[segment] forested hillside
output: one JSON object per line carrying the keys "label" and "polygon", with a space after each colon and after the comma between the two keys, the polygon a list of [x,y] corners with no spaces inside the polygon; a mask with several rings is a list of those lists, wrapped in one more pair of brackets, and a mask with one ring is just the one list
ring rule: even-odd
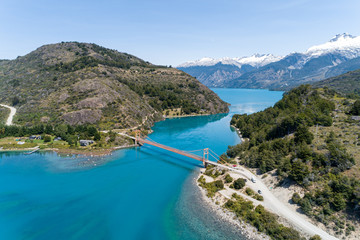
{"label": "forested hillside", "polygon": [[10,61],[0,61],[0,102],[15,106],[18,110],[14,120],[16,124],[36,125],[40,123],[47,124],[53,124],[64,123],[72,125],[87,124],[95,124],[102,128],[127,128],[143,124],[150,126],[153,122],[162,118],[164,110],[177,108],[177,115],[191,114],[228,112],[228,106],[214,93],[190,75],[176,69],[153,65],[129,54],[122,53],[93,44],[70,42],[46,45],[26,55]]}
{"label": "forested hillside", "polygon": [[350,112],[354,105],[352,100],[341,98],[333,91],[325,89],[314,90],[310,85],[303,85],[284,94],[284,98],[271,107],[261,112],[248,115],[234,115],[231,124],[237,127],[247,140],[243,143],[229,148],[227,152],[228,156],[251,168],[258,168],[263,174],[276,169],[276,177],[280,184],[286,180],[291,180],[293,184],[301,186],[306,194],[294,194],[292,202],[300,205],[302,212],[332,229],[338,236],[351,234],[354,229],[354,224],[359,224],[360,210],[360,173],[358,169],[360,164],[359,147],[360,126],[359,122],[350,120]]}
{"label": "forested hillside", "polygon": [[353,97],[359,98],[360,96],[360,70],[355,70],[357,71],[352,71],[341,75],[324,80],[321,81],[313,84],[314,87],[326,87],[348,96]]}

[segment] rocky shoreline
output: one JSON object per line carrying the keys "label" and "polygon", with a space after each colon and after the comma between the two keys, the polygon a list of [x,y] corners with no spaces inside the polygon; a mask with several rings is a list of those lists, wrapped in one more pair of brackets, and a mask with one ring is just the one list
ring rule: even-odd
{"label": "rocky shoreline", "polygon": [[245,141],[246,139],[243,138],[242,135],[241,131],[233,125],[230,126],[233,128],[234,128],[240,138],[241,142],[241,143]]}
{"label": "rocky shoreline", "polygon": [[216,214],[218,215],[219,219],[220,219],[229,223],[235,228],[240,229],[241,233],[249,240],[270,240],[271,238],[263,233],[259,233],[256,228],[244,222],[237,218],[235,214],[226,209],[219,204],[216,203],[216,199],[209,198],[206,194],[207,194],[206,190],[201,187],[198,182],[198,179],[203,175],[201,171],[200,171],[198,175],[194,179],[194,183],[198,188],[202,199],[204,203],[206,203],[207,207]]}

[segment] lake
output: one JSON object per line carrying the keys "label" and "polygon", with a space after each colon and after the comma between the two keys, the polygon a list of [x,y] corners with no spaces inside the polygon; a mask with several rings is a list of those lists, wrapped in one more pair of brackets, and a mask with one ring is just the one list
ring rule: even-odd
{"label": "lake", "polygon": [[[140,148],[135,148],[115,151],[109,156],[93,158],[77,156],[61,156],[52,152],[40,152],[29,155],[14,152],[8,153],[0,153],[0,239],[149,239],[244,239],[236,229],[218,220],[207,207],[202,204],[199,198],[199,193],[193,181],[203,163],[151,146],[145,145]],[[175,118],[156,123],[153,128],[154,132],[149,137],[153,140],[169,146],[188,151],[206,148],[210,148],[219,155],[226,151],[228,146],[238,144],[240,140],[236,133],[229,125],[232,115],[236,113],[254,113],[272,105],[282,97],[282,92],[242,89],[212,89],[224,100],[232,104],[229,114],[220,114],[207,116]]]}

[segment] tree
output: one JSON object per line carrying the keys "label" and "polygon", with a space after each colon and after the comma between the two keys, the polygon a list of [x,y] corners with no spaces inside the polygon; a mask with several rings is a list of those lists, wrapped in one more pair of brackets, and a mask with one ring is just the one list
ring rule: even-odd
{"label": "tree", "polygon": [[44,142],[50,142],[51,141],[51,137],[47,135],[45,135],[44,138]]}
{"label": "tree", "polygon": [[295,137],[294,139],[296,143],[299,143],[304,142],[308,144],[312,144],[311,143],[314,138],[314,135],[310,132],[309,131],[307,126],[303,125],[300,125],[295,133]]}
{"label": "tree", "polygon": [[99,132],[96,132],[94,135],[94,139],[95,141],[99,141],[101,138],[101,136]]}
{"label": "tree", "polygon": [[18,97],[16,96],[15,96],[10,100],[12,101],[12,105],[14,106],[18,104],[20,101]]}
{"label": "tree", "polygon": [[353,105],[351,111],[350,109],[350,114],[355,115],[360,115],[360,100],[356,100]]}
{"label": "tree", "polygon": [[290,175],[294,180],[300,184],[302,184],[303,181],[305,177],[309,174],[309,170],[307,165],[306,164],[301,162],[300,160],[295,160],[297,161],[294,161],[291,168]]}
{"label": "tree", "polygon": [[45,133],[48,134],[52,134],[53,132],[53,127],[50,125],[46,125],[45,129]]}
{"label": "tree", "polygon": [[300,202],[301,208],[303,212],[307,215],[311,215],[310,214],[312,210],[312,207],[310,202],[308,198],[303,198]]}
{"label": "tree", "polygon": [[245,179],[241,178],[240,178],[236,180],[235,180],[233,184],[235,189],[240,189],[244,187],[245,185]]}
{"label": "tree", "polygon": [[54,134],[57,136],[61,137],[61,138],[65,139],[66,138],[65,134],[66,136],[67,130],[68,130],[67,125],[62,124],[60,125],[55,126],[54,130]]}
{"label": "tree", "polygon": [[339,193],[335,195],[332,202],[333,206],[336,211],[338,211],[342,210],[346,208],[346,202],[342,194]]}
{"label": "tree", "polygon": [[233,179],[229,174],[226,174],[225,177],[225,181],[226,183],[230,183],[234,180]]}
{"label": "tree", "polygon": [[89,127],[88,127],[87,131],[90,137],[91,136],[95,136],[96,132],[97,134],[97,129],[95,127],[91,126]]}

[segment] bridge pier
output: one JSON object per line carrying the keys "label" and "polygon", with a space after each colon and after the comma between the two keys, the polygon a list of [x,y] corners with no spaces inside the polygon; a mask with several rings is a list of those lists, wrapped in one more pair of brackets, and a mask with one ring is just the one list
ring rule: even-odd
{"label": "bridge pier", "polygon": [[203,160],[204,167],[207,168],[208,164],[208,162],[204,161]]}

